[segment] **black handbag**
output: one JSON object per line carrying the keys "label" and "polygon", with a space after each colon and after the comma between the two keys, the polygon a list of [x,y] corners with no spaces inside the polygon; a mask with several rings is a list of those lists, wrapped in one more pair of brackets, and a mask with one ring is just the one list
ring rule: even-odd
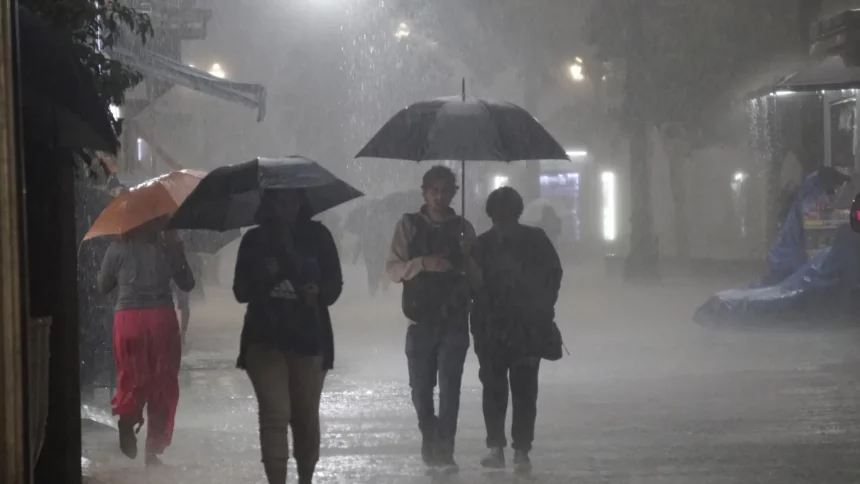
{"label": "black handbag", "polygon": [[533,323],[528,326],[526,348],[526,356],[533,357],[538,357],[550,361],[557,361],[562,358],[566,349],[559,327],[555,322],[551,320],[547,322]]}

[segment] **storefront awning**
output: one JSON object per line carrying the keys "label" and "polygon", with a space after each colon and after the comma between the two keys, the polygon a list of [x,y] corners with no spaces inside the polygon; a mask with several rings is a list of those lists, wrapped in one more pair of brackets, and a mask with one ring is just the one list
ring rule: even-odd
{"label": "storefront awning", "polygon": [[221,79],[199,70],[184,65],[174,60],[148,50],[132,51],[116,47],[109,53],[112,58],[145,75],[214,96],[227,101],[238,103],[258,111],[258,122],[264,120],[266,113],[266,88],[259,84],[242,83]]}
{"label": "storefront awning", "polygon": [[860,68],[847,66],[840,56],[831,56],[818,63],[787,76],[780,81],[777,86],[777,90],[802,91],[835,90],[860,88]]}
{"label": "storefront awning", "polygon": [[860,68],[847,66],[840,56],[831,56],[824,59],[802,67],[782,76],[752,92],[748,93],[744,98],[751,99],[778,92],[799,92],[832,91],[846,89],[855,89],[860,88]]}

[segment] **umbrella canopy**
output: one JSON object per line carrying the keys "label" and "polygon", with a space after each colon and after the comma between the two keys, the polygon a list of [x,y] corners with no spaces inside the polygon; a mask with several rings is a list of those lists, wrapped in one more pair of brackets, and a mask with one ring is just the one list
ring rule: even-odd
{"label": "umbrella canopy", "polygon": [[210,230],[179,230],[179,236],[185,246],[186,251],[201,254],[214,254],[218,252],[227,245],[241,237],[241,231],[237,230],[231,230],[223,232]]}
{"label": "umbrella canopy", "polygon": [[96,88],[93,76],[74,54],[74,45],[56,36],[52,28],[36,14],[23,7],[18,7],[18,29],[25,129],[47,132],[59,146],[70,148],[83,148],[116,153],[119,145],[109,113]]}
{"label": "umbrella canopy", "polygon": [[203,229],[223,231],[256,225],[255,217],[260,207],[264,192],[272,190],[303,190],[308,200],[308,207],[311,217],[348,201],[361,197],[363,193],[341,180],[314,161],[299,155],[280,159],[259,158],[240,164],[221,167],[211,172],[180,207],[171,219],[168,227],[176,229]]}
{"label": "umbrella canopy", "polygon": [[157,177],[140,184],[114,198],[102,212],[84,237],[85,240],[103,236],[122,235],[151,222],[164,218],[174,213],[182,202],[186,199],[205,176],[204,172],[189,170],[182,170]]}
{"label": "umbrella canopy", "polygon": [[523,160],[568,159],[564,149],[536,119],[525,110],[511,103],[457,96],[419,102],[406,107],[389,120],[355,157],[364,157],[421,161],[428,160],[513,161]]}
{"label": "umbrella canopy", "polygon": [[[215,254],[227,245],[241,237],[241,232],[237,230],[222,232],[207,230],[179,230],[179,236],[185,246],[186,251],[203,254]],[[126,175],[121,175],[118,177],[114,177],[110,180],[119,187],[128,187],[140,183],[134,181]]]}

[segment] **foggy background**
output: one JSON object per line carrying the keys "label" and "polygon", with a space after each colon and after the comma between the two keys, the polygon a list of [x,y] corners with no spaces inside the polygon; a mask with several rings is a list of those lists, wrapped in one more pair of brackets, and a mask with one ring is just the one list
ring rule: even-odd
{"label": "foggy background", "polygon": [[[718,290],[747,286],[758,277],[769,243],[767,106],[744,97],[809,59],[797,1],[760,0],[719,1],[762,9],[769,25],[724,13],[713,19],[697,0],[662,0],[687,7],[683,17],[649,27],[689,32],[691,45],[677,45],[671,36],[644,47],[665,53],[664,87],[649,90],[654,80],[643,80],[655,114],[674,102],[676,125],[689,130],[678,142],[656,123],[648,128],[653,225],[663,263],[660,280],[633,286],[622,281],[612,256],[626,253],[630,233],[629,148],[624,128],[624,69],[599,54],[588,37],[595,27],[624,34],[618,24],[596,25],[590,14],[595,0],[421,0],[198,0],[194,6],[213,10],[205,39],[181,42],[181,62],[206,71],[218,62],[227,79],[265,85],[267,117],[258,124],[254,110],[176,86],[132,120],[184,167],[205,170],[258,157],[300,154],[314,159],[373,198],[418,187],[421,175],[433,164],[352,158],[395,111],[421,99],[457,94],[464,77],[469,95],[506,100],[525,107],[576,157],[567,165],[467,163],[467,214],[473,220],[482,209],[483,197],[503,179],[531,201],[545,196],[535,178],[577,172],[576,212],[566,223],[562,253],[566,270],[556,318],[572,355],[542,366],[533,482],[727,483],[858,482],[851,463],[859,456],[856,382],[858,331],[850,322],[792,327],[719,330],[703,328],[692,321],[694,311]],[[101,389],[84,415],[97,424],[85,426],[84,447],[92,476],[105,482],[261,482],[255,400],[245,374],[234,369],[244,308],[234,301],[230,289],[238,242],[224,249],[200,278],[205,297],[193,298],[175,440],[164,459],[169,465],[153,474],[118,455],[108,415],[109,389]],[[345,290],[332,312],[337,357],[323,397],[323,452],[318,483],[426,483],[417,455],[420,441],[409,399],[399,285],[370,297],[363,262],[352,263],[353,235],[342,238]],[[484,474],[476,463],[484,449],[477,362],[471,350],[464,375],[457,457],[464,471],[457,482],[519,483],[512,475]],[[150,145],[125,144],[121,170],[128,179],[143,179],[171,168],[152,158]],[[680,261],[670,160],[681,154],[689,265]],[[788,150],[778,176],[780,188],[799,184],[811,156],[801,147],[815,144],[797,134],[798,146]],[[701,49],[703,57],[729,38],[744,38],[732,56],[710,64],[673,63],[672,49]],[[605,172],[616,181],[611,229],[605,216]],[[860,1],[824,1],[820,19],[859,5]],[[342,220],[360,202],[335,209]],[[128,97],[145,98],[145,84]],[[800,103],[782,109],[803,113]],[[683,96],[663,97],[674,89]]]}

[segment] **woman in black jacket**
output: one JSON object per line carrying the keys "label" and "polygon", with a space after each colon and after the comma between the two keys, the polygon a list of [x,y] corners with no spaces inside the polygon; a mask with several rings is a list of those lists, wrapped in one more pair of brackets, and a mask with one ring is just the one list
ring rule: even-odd
{"label": "woman in black jacket", "polygon": [[265,193],[258,216],[259,226],[247,232],[240,243],[233,288],[236,300],[247,305],[237,366],[247,371],[258,399],[262,458],[269,484],[285,484],[289,454],[287,426],[292,428],[296,463],[300,484],[311,483],[320,448],[319,404],[325,374],[333,365],[334,354],[332,325],[328,309],[339,297],[342,287],[342,273],[335,243],[328,229],[308,217],[306,198],[301,191],[284,190]]}
{"label": "woman in black jacket", "polygon": [[550,342],[543,339],[549,335],[540,329],[552,327],[555,315],[554,307],[558,297],[563,271],[558,255],[546,233],[541,229],[520,224],[519,219],[523,212],[523,199],[513,188],[505,187],[493,191],[487,199],[486,212],[493,222],[493,228],[478,237],[478,250],[484,283],[475,294],[471,323],[475,351],[480,363],[479,375],[483,388],[482,404],[487,433],[488,454],[480,463],[486,468],[500,468],[505,466],[504,448],[507,444],[505,424],[509,395],[512,401],[512,442],[515,470],[523,472],[531,471],[530,453],[532,445],[537,414],[538,378],[542,348]]}

